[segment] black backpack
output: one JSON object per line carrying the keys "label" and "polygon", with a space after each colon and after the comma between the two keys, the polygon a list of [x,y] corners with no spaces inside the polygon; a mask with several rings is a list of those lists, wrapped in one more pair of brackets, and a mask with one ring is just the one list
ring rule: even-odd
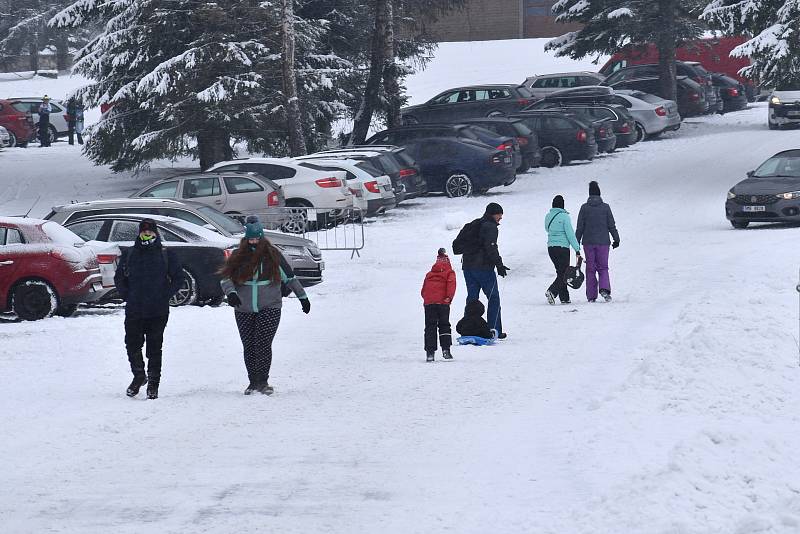
{"label": "black backpack", "polygon": [[464,225],[453,242],[452,245],[453,253],[457,255],[469,254],[477,252],[481,249],[480,236],[480,230],[483,219],[479,218]]}

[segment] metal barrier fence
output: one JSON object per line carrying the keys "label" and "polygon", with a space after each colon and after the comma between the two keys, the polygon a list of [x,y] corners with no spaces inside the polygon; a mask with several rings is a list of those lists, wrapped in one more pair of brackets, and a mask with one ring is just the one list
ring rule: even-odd
{"label": "metal barrier fence", "polygon": [[365,235],[362,209],[353,207],[341,208],[333,208],[321,207],[316,208],[300,207],[277,207],[246,213],[257,215],[266,228],[277,230],[313,241],[320,250],[333,250],[352,251],[351,257],[359,253],[365,246]]}

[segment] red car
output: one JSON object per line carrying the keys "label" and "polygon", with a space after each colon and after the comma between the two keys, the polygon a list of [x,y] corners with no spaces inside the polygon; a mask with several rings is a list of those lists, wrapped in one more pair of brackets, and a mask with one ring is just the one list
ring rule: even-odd
{"label": "red car", "polygon": [[21,111],[15,108],[12,103],[7,100],[0,99],[0,125],[6,128],[10,136],[9,147],[20,146],[25,147],[28,141],[33,138],[35,131],[35,126],[31,114],[28,112]]}
{"label": "red car", "polygon": [[12,217],[0,219],[0,311],[13,311],[22,320],[38,320],[52,315],[69,316],[76,310],[78,304],[97,301],[104,297],[114,286],[103,285],[103,270],[113,269],[116,254],[96,254],[92,248],[84,244],[81,238],[55,222],[35,219]]}

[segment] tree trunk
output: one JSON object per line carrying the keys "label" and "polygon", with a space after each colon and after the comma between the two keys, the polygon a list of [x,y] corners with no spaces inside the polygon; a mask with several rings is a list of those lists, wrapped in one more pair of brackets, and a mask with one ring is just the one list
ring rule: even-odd
{"label": "tree trunk", "polygon": [[201,131],[197,133],[198,151],[201,170],[204,171],[213,165],[218,162],[232,159],[233,153],[230,143],[230,137],[228,133],[220,129],[215,128]]}
{"label": "tree trunk", "polygon": [[295,29],[294,0],[283,0],[282,11],[283,83],[287,121],[289,151],[291,156],[303,155],[307,153],[302,127],[295,68]]}
{"label": "tree trunk", "polygon": [[366,139],[375,109],[378,107],[379,92],[384,64],[384,36],[386,32],[387,20],[387,6],[388,0],[375,0],[375,24],[372,39],[372,49],[369,73],[362,100],[354,118],[354,126],[348,144],[362,144]]}
{"label": "tree trunk", "polygon": [[386,98],[386,124],[387,128],[392,128],[401,125],[400,107],[401,105],[401,93],[399,79],[399,69],[395,59],[395,51],[394,22],[392,0],[387,0],[387,23],[383,41],[383,58],[384,62],[383,75],[383,85]]}
{"label": "tree trunk", "polygon": [[659,0],[659,9],[661,17],[660,33],[657,39],[657,45],[659,56],[659,73],[661,92],[659,96],[670,100],[677,101],[676,72],[675,57],[676,53],[675,16],[676,6],[674,0]]}
{"label": "tree trunk", "polygon": [[68,70],[70,66],[69,47],[68,39],[64,30],[60,30],[61,35],[56,39],[55,43],[57,55],[56,54],[57,66],[57,70],[62,71]]}
{"label": "tree trunk", "polygon": [[29,44],[29,52],[30,70],[38,73],[39,67],[39,51],[38,32],[35,32],[31,39],[31,41]]}

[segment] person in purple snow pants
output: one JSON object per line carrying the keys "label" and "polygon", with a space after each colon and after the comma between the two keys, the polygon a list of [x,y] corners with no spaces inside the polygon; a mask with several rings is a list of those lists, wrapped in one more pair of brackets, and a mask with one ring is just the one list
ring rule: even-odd
{"label": "person in purple snow pants", "polygon": [[587,202],[580,208],[575,232],[577,240],[583,245],[586,263],[586,295],[589,302],[595,302],[598,296],[598,285],[600,294],[607,303],[611,301],[611,288],[608,265],[609,251],[609,246],[616,249],[620,245],[620,240],[613,215],[610,206],[602,200],[599,185],[595,180],[589,183],[589,196]]}

